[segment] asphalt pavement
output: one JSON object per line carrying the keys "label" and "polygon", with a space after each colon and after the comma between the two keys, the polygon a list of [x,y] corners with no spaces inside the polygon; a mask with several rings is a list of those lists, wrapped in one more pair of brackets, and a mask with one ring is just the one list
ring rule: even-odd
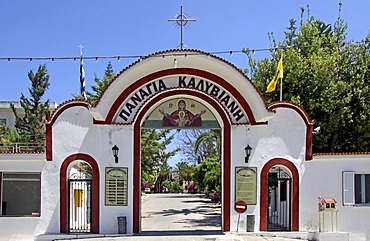
{"label": "asphalt pavement", "polygon": [[[255,233],[248,235],[232,233],[226,233],[212,234],[205,232],[199,232],[201,233],[194,232],[190,234],[182,233],[169,233],[165,232],[161,234],[148,232],[148,233],[143,232],[141,235],[127,236],[123,236],[107,237],[107,236],[84,238],[79,237],[79,241],[117,241],[168,241],[298,241],[302,241],[306,239],[294,238],[274,237],[272,233],[268,235]],[[72,241],[76,241],[76,239],[58,239],[64,241],[68,240]]]}
{"label": "asphalt pavement", "polygon": [[76,238],[82,241],[95,241],[99,240],[106,241],[136,241],[134,240],[143,241],[149,240],[160,241],[232,241],[296,241],[305,239],[288,238],[282,237],[273,233],[243,233],[229,232],[225,233],[221,232],[221,208],[219,204],[212,203],[209,199],[204,199],[201,195],[183,194],[172,194],[166,193],[164,194],[144,194],[142,197],[142,231],[140,235],[97,235],[92,237],[86,238],[82,236],[69,239],[58,239],[61,240],[76,240]]}
{"label": "asphalt pavement", "polygon": [[157,233],[163,231],[221,231],[221,206],[217,204],[212,203],[210,199],[203,198],[202,195],[196,194],[161,193],[159,194],[147,194],[142,197],[142,223],[141,227],[142,231],[157,231]]}

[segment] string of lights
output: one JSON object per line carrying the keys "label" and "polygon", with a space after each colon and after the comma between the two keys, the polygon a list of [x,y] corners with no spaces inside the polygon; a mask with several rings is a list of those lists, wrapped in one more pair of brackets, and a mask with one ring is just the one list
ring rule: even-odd
{"label": "string of lights", "polygon": [[[114,56],[88,56],[56,57],[0,57],[0,61],[9,61],[7,62],[16,61],[31,61],[29,62],[38,61],[53,61],[51,62],[62,60],[72,60],[76,62],[78,60],[93,60],[97,61],[100,59],[116,59],[118,62],[122,59],[139,59],[143,58],[143,55],[118,55]],[[285,50],[291,48],[305,49],[315,47],[319,47],[316,45],[308,45],[304,46],[283,46],[272,48],[263,48],[255,49],[245,48],[242,50],[235,50],[221,51],[209,52],[209,54],[215,55],[228,54],[231,56],[235,53],[241,53],[245,54],[247,50],[251,53],[260,52]],[[179,53],[172,53],[168,54],[164,53],[164,54],[153,55],[149,57],[160,57],[164,58],[170,56],[179,56],[196,55],[200,55],[200,53],[185,53],[187,54]],[[362,41],[360,42],[350,42],[353,44],[362,44],[369,48],[370,42],[368,41]],[[330,43],[326,44],[321,44],[320,47],[326,47],[333,46],[336,44]]]}

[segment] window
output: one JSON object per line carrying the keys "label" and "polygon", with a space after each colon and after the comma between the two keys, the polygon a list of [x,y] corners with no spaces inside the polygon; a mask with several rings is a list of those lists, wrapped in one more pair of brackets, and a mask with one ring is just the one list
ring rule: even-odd
{"label": "window", "polygon": [[354,187],[354,172],[343,172],[343,205],[354,205],[355,200],[354,199],[354,192],[355,194]]}
{"label": "window", "polygon": [[361,205],[363,204],[370,205],[370,174],[367,173],[343,172],[343,205]]}
{"label": "window", "polygon": [[361,204],[361,203],[365,204],[370,204],[370,174],[355,174],[355,203],[357,204]]}
{"label": "window", "polygon": [[1,195],[1,216],[40,216],[40,200],[41,196],[40,173],[0,173],[1,181],[0,187]]}

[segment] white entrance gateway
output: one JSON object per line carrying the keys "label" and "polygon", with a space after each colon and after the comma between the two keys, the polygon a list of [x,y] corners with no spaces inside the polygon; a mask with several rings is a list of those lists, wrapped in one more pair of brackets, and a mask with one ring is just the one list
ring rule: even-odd
{"label": "white entrance gateway", "polygon": [[[302,108],[289,102],[278,102],[267,105],[258,89],[244,74],[229,62],[207,53],[195,50],[168,50],[144,57],[121,71],[103,93],[96,105],[83,101],[70,100],[60,105],[47,123],[46,154],[0,154],[1,194],[0,236],[6,240],[37,238],[41,239],[43,235],[77,233],[118,234],[117,220],[125,216],[127,233],[141,233],[140,137],[141,129],[146,125],[182,128],[189,126],[216,126],[222,130],[222,230],[226,232],[269,231],[339,231],[350,232],[352,240],[366,240],[370,235],[365,221],[370,213],[367,184],[370,186],[370,153],[358,153],[335,155],[312,155],[312,140],[313,122]],[[32,179],[40,188],[34,192],[39,204],[18,215],[13,209],[11,200],[23,197],[10,192],[15,187],[19,187],[25,178]],[[318,196],[325,198],[334,198],[337,202],[334,210],[338,217],[334,226],[326,219],[326,227],[319,227]],[[247,205],[247,211],[240,215],[234,208],[236,201],[244,201]],[[250,156],[246,158],[245,150],[248,146],[252,148]],[[119,149],[116,159],[112,155],[112,147]],[[355,188],[366,192],[361,196],[355,195]],[[189,110],[176,110],[180,104]],[[177,112],[178,119],[173,119],[171,112]],[[191,121],[180,117],[185,114],[191,117]]]}

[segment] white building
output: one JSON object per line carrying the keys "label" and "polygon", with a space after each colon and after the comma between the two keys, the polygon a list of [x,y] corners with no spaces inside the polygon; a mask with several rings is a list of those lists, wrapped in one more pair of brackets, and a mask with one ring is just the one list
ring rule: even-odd
{"label": "white building", "polygon": [[[302,108],[289,102],[276,102],[267,106],[260,92],[248,78],[233,65],[215,56],[197,50],[169,50],[144,57],[122,71],[108,87],[96,105],[83,101],[69,101],[58,107],[47,124],[46,149],[45,154],[0,154],[1,196],[0,236],[5,240],[17,240],[35,238],[41,240],[49,235],[56,234],[90,233],[97,234],[118,234],[117,218],[125,216],[127,220],[127,233],[141,233],[140,148],[140,128],[218,128],[222,130],[222,230],[226,232],[239,230],[239,232],[298,232],[323,241],[330,234],[340,240],[370,240],[370,235],[367,221],[370,214],[370,153],[318,154],[313,156],[312,149],[313,122]],[[331,207],[319,213],[319,198],[334,198],[337,202],[335,208]],[[72,178],[75,164],[84,165],[90,169],[83,178]],[[86,205],[92,205],[83,212],[86,216],[76,228],[71,220],[77,220],[73,213]],[[247,204],[247,211],[242,213],[239,228],[236,204]],[[71,186],[71,181],[87,185],[86,189]],[[252,148],[249,157],[244,153],[247,146]],[[118,147],[117,156],[112,155],[112,147]],[[15,192],[15,188],[22,188],[22,193]],[[172,67],[175,60],[178,67]],[[11,205],[17,205],[17,210]]]}
{"label": "white building", "polygon": [[[21,106],[20,102],[16,101],[0,101],[0,126],[3,124],[9,125],[12,129],[13,127],[14,129],[15,117],[10,107],[11,104],[13,104],[19,116],[23,116],[24,115],[24,111],[22,107]],[[58,105],[54,102],[50,102],[49,105],[50,111],[52,111],[56,109]]]}
{"label": "white building", "polygon": [[[22,107],[20,102],[14,101],[0,101],[0,129],[2,128],[3,124],[7,125],[12,129],[16,128],[15,127],[16,118],[10,106],[13,105],[18,116],[20,117],[24,117],[24,110]],[[39,143],[12,143],[12,145],[5,145],[1,136],[0,137],[0,152],[10,152],[14,153],[19,152],[19,153],[32,152],[40,152],[40,150],[44,150],[46,148],[42,145],[41,147]],[[49,102],[49,111],[51,112],[56,109],[58,105],[54,102]]]}

